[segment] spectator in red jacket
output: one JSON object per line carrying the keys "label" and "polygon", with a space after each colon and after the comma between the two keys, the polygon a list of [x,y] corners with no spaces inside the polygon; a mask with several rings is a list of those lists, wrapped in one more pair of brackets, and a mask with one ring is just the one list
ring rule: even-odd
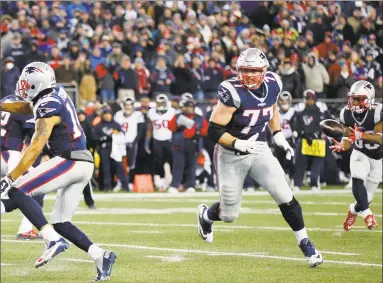
{"label": "spectator in red jacket", "polygon": [[238,57],[233,57],[230,62],[230,65],[226,66],[224,70],[224,79],[226,80],[237,76],[236,64],[237,64]]}
{"label": "spectator in red jacket", "polygon": [[336,44],[332,42],[332,36],[330,32],[326,33],[324,41],[317,46],[317,47],[319,54],[319,58],[322,59],[327,59],[330,51],[334,52],[336,54],[340,52],[339,48]]}
{"label": "spectator in red jacket", "polygon": [[144,60],[141,58],[137,57],[134,62],[135,65],[135,69],[138,81],[138,95],[145,96],[147,96],[150,92],[150,87],[151,89],[150,82],[150,73],[148,69],[145,66]]}

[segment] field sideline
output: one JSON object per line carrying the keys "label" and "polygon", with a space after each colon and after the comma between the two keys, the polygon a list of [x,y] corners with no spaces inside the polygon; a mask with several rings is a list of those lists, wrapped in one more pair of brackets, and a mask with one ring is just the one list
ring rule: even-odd
{"label": "field sideline", "polygon": [[[295,195],[302,206],[309,235],[323,255],[326,262],[317,269],[309,269],[297,245],[294,235],[284,221],[277,206],[266,192],[244,193],[241,215],[234,224],[215,223],[215,242],[209,245],[200,240],[196,232],[196,208],[199,203],[210,204],[218,198],[218,193],[204,193],[171,195],[158,193],[148,194],[95,194],[97,210],[88,210],[83,202],[72,220],[95,242],[108,249],[115,251],[118,257],[110,282],[298,282],[328,282],[345,283],[382,282],[382,190],[378,191],[370,209],[377,215],[378,226],[376,230],[370,231],[365,228],[363,219],[359,218],[352,232],[343,232],[342,225],[348,205],[353,200],[351,191],[339,190],[327,190],[314,194],[307,190]],[[22,215],[18,211],[1,217],[1,283],[90,282],[95,276],[94,264],[87,255],[72,245],[68,251],[43,268],[36,270],[33,266],[35,259],[42,253],[43,247],[42,242],[22,242],[14,240]],[[54,203],[55,195],[50,195],[45,198],[44,213],[49,216]]]}

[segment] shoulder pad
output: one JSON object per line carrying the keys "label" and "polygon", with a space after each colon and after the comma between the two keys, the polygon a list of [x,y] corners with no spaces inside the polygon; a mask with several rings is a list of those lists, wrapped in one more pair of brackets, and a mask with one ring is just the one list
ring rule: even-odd
{"label": "shoulder pad", "polygon": [[279,75],[273,72],[269,71],[267,71],[265,77],[265,82],[266,80],[266,83],[268,78],[272,79],[271,78],[275,80],[276,81],[278,85],[280,90],[278,91],[281,92],[283,88],[283,84],[281,79]]}
{"label": "shoulder pad", "polygon": [[232,84],[232,83],[228,81],[223,81],[218,87],[218,97],[220,101],[224,104],[228,106],[232,106],[238,108],[240,107],[241,102],[240,97],[236,89]]}
{"label": "shoulder pad", "polygon": [[349,108],[346,106],[340,111],[340,115],[339,118],[341,123],[344,124],[345,124],[345,111]]}

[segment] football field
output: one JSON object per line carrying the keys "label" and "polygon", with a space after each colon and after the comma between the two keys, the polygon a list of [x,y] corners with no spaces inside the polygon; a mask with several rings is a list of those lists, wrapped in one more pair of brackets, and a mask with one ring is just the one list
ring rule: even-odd
{"label": "football field", "polygon": [[[199,238],[196,228],[196,209],[198,204],[205,203],[209,205],[218,199],[218,193],[204,193],[171,195],[158,193],[150,194],[96,194],[96,210],[88,210],[83,202],[73,218],[73,222],[104,248],[112,250],[117,254],[117,261],[113,268],[111,282],[232,282],[279,282],[297,283],[324,282],[349,283],[382,282],[382,194],[380,189],[370,207],[377,217],[378,226],[376,230],[370,231],[365,228],[363,218],[358,218],[356,225],[351,232],[343,232],[342,227],[349,203],[353,200],[351,191],[340,190],[327,190],[314,194],[308,191],[295,194],[302,206],[309,235],[324,258],[324,263],[315,269],[309,268],[298,246],[294,235],[282,217],[276,204],[266,192],[244,193],[241,215],[237,221],[231,224],[219,223],[214,224],[214,243],[208,245]],[[71,245],[68,251],[54,259],[54,261],[39,269],[34,268],[34,263],[43,250],[43,243],[39,241],[16,241],[15,237],[22,214],[18,210],[1,218],[1,283],[90,282],[95,276],[95,265],[85,253]],[[44,202],[44,211],[49,219],[54,202],[54,195],[49,195]]]}

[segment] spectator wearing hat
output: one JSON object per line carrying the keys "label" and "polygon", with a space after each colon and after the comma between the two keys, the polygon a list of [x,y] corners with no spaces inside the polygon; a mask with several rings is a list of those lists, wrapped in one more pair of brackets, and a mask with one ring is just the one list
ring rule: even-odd
{"label": "spectator wearing hat", "polygon": [[210,100],[213,99],[217,98],[218,92],[217,92],[219,84],[224,80],[223,75],[222,69],[218,66],[216,61],[212,58],[211,57],[208,61],[208,65],[205,69],[204,72],[204,76],[202,85],[202,89],[205,95],[205,98]]}
{"label": "spectator wearing hat", "polygon": [[381,76],[382,76],[382,72],[380,64],[378,62],[374,61],[374,51],[372,50],[368,50],[365,58],[366,60],[364,66],[365,71],[364,71],[367,77],[367,80],[373,84],[374,84],[377,78]]}
{"label": "spectator wearing hat", "polygon": [[339,48],[336,44],[332,42],[332,34],[329,32],[328,31],[325,35],[325,37],[324,41],[317,46],[317,47],[319,54],[319,58],[327,60],[330,51],[335,53],[336,54],[340,52]]}
{"label": "spectator wearing hat", "polygon": [[171,87],[172,93],[176,95],[180,95],[186,92],[192,92],[193,89],[192,84],[192,74],[190,69],[186,67],[185,60],[184,56],[182,54],[178,54],[174,62],[172,70],[175,77],[175,81],[172,85]]}
{"label": "spectator wearing hat", "polygon": [[376,42],[376,37],[374,34],[370,34],[368,38],[368,43],[361,48],[361,56],[364,58],[366,58],[368,52],[371,51],[374,59],[379,55],[379,53],[383,54],[383,52],[382,48],[377,45]]}
{"label": "spectator wearing hat", "polygon": [[4,51],[3,57],[13,57],[15,66],[22,70],[25,65],[25,56],[27,52],[26,48],[22,45],[22,38],[20,33],[14,33],[12,37],[12,42],[8,49]]}
{"label": "spectator wearing hat", "polygon": [[38,49],[38,45],[36,41],[31,41],[29,49],[25,56],[25,63],[26,65],[32,62],[44,62],[46,58],[45,57],[42,53],[40,53]]}
{"label": "spectator wearing hat", "polygon": [[323,64],[319,63],[316,56],[313,54],[308,55],[307,63],[302,63],[302,68],[304,73],[305,79],[306,87],[311,89],[315,91],[317,98],[326,98],[325,90],[325,86],[329,84],[329,76],[327,71]]}
{"label": "spectator wearing hat", "polygon": [[306,56],[310,53],[310,49],[307,45],[307,40],[304,36],[300,36],[297,38],[296,47],[297,45],[296,49],[300,60],[303,61],[303,58],[308,57]]}
{"label": "spectator wearing hat", "polygon": [[76,72],[72,63],[70,59],[69,55],[65,55],[63,59],[62,64],[60,67],[55,70],[56,78],[57,82],[59,83],[63,83],[67,84],[69,83],[73,85],[77,85],[77,79]]}
{"label": "spectator wearing hat", "polygon": [[7,57],[3,62],[2,70],[1,75],[1,98],[5,97],[9,95],[14,95],[16,87],[20,74],[20,69],[15,65],[15,61],[13,57]]}
{"label": "spectator wearing hat", "polygon": [[133,70],[131,65],[131,61],[129,57],[125,55],[122,58],[121,66],[117,68],[113,75],[114,79],[116,80],[117,86],[117,93],[119,101],[125,101],[128,97],[135,100],[135,91],[137,90],[138,84],[137,76],[135,70]]}
{"label": "spectator wearing hat", "polygon": [[[307,30],[308,31],[312,32],[313,38],[313,42],[314,46],[318,45],[320,43],[324,40],[325,30],[323,24],[323,20],[320,14],[319,13],[315,13],[314,16],[311,21],[307,26]],[[309,46],[310,46],[311,42],[308,42]],[[306,31],[306,36],[307,34],[308,33]],[[308,41],[310,41],[309,38]]]}
{"label": "spectator wearing hat", "polygon": [[283,85],[283,91],[287,91],[291,94],[293,98],[298,98],[300,97],[302,92],[302,88],[301,79],[299,74],[297,71],[295,66],[291,64],[291,60],[288,58],[286,58],[278,72],[281,78]]}
{"label": "spectator wearing hat", "polygon": [[155,96],[161,93],[168,95],[170,94],[170,85],[175,82],[175,78],[172,71],[167,67],[165,58],[163,57],[159,57],[156,64],[155,69],[152,71],[151,76],[151,81],[152,89],[153,93]]}
{"label": "spectator wearing hat", "polygon": [[112,51],[106,58],[106,66],[111,67],[115,67],[119,66],[124,56],[126,56],[122,51],[122,47],[121,43],[117,42],[114,42],[112,45]]}
{"label": "spectator wearing hat", "polygon": [[316,104],[317,97],[315,92],[310,89],[306,89],[303,94],[305,105],[303,110],[295,114],[294,125],[293,127],[294,131],[294,136],[297,137],[295,156],[294,189],[298,192],[302,185],[304,175],[310,159],[311,161],[311,172],[310,179],[311,177],[310,186],[312,191],[316,191],[320,190],[319,179],[320,173],[324,163],[324,158],[315,156],[304,155],[302,152],[302,147],[305,142],[310,146],[312,145],[314,140],[320,139],[319,123],[324,119],[324,115]]}
{"label": "spectator wearing hat", "polygon": [[145,67],[145,63],[143,59],[138,57],[137,57],[134,62],[134,67],[137,77],[138,83],[137,94],[141,96],[147,96],[150,92],[151,88],[150,83],[150,74],[149,70]]}
{"label": "spectator wearing hat", "polygon": [[182,103],[182,112],[174,116],[169,122],[169,128],[173,133],[172,139],[173,155],[172,181],[168,190],[169,193],[177,193],[185,172],[186,170],[185,184],[186,192],[195,192],[196,168],[197,157],[200,150],[200,138],[207,135],[208,123],[204,117],[195,114],[195,100],[187,100]]}
{"label": "spectator wearing hat", "polygon": [[353,15],[347,18],[347,22],[353,29],[354,34],[356,35],[361,25],[362,19],[361,13],[361,9],[359,7],[355,7],[354,12],[353,10]]}

